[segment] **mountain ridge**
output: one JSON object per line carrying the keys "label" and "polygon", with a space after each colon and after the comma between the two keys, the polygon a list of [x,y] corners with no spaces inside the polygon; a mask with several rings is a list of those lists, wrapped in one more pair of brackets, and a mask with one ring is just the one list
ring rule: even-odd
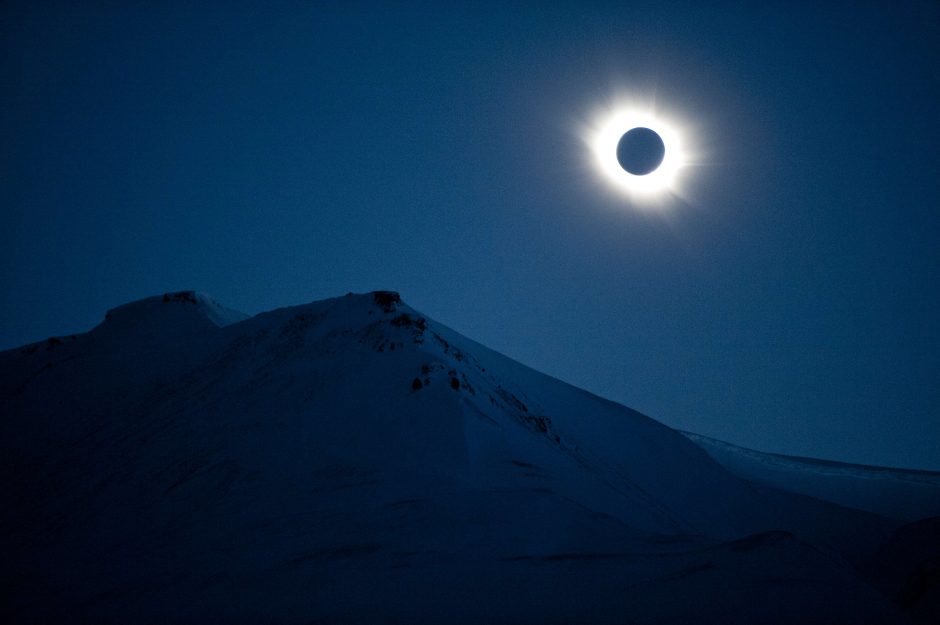
{"label": "mountain ridge", "polygon": [[699,445],[714,459],[734,474],[753,482],[833,502],[845,506],[909,522],[940,515],[940,472],[916,469],[868,465],[808,457],[758,451],[690,432],[680,432]]}
{"label": "mountain ridge", "polygon": [[[9,623],[78,612],[80,621],[170,622],[280,620],[463,622],[618,622],[631,613],[648,622],[686,622],[693,613],[703,622],[787,622],[811,614],[804,622],[904,620],[889,600],[872,590],[854,565],[887,538],[893,524],[879,517],[753,484],[729,471],[682,434],[644,415],[530,369],[463,336],[406,305],[393,291],[378,291],[281,308],[218,326],[205,318],[196,295],[149,297],[124,310],[125,324],[111,320],[58,345],[0,352],[0,390],[3,499],[13,503],[1,517],[2,547],[11,556],[3,575],[17,591]],[[700,597],[666,611],[662,593]],[[787,582],[757,582],[745,572],[756,568]]]}

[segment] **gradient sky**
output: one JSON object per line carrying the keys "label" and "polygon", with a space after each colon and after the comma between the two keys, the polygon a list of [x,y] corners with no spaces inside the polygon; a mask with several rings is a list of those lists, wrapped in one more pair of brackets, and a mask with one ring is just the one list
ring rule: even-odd
{"label": "gradient sky", "polygon": [[[89,329],[114,305],[169,290],[197,289],[248,313],[359,291],[393,289],[424,313],[526,364],[642,411],[669,425],[764,450],[857,462],[940,469],[940,4],[929,2],[811,3],[468,3],[463,9],[410,3],[2,3],[0,17],[0,348]],[[579,132],[618,92],[651,100],[683,120],[702,158],[684,179],[683,198],[662,211],[639,211],[597,178]]]}

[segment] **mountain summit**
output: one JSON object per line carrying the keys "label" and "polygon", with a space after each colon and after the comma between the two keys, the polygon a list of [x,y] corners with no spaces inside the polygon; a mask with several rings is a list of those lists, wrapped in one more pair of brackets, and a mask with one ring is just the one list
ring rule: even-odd
{"label": "mountain summit", "polygon": [[888,581],[870,573],[872,559],[901,522],[806,495],[802,490],[750,479],[685,436],[645,416],[535,371],[454,332],[408,306],[395,291],[378,291],[285,308],[247,317],[194,292],[168,293],[115,308],[93,331],[0,352],[0,454],[4,599],[0,611],[3,622],[188,623],[689,623],[866,623],[906,621]]}

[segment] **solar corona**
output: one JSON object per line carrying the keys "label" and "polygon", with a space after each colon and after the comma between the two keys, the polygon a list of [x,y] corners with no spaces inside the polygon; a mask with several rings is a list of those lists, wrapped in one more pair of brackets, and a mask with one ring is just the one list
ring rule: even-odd
{"label": "solar corona", "polygon": [[639,204],[650,202],[660,203],[664,200],[679,193],[683,171],[689,161],[686,144],[677,123],[651,110],[634,107],[618,107],[597,116],[594,123],[584,132],[584,139],[588,146],[594,168],[613,189]]}

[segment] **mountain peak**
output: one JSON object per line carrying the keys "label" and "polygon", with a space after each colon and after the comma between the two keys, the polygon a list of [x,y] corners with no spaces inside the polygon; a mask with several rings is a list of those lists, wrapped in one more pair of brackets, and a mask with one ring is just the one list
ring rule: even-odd
{"label": "mountain peak", "polygon": [[177,320],[181,318],[203,318],[216,327],[222,327],[249,318],[246,314],[224,307],[207,294],[190,290],[185,291],[168,292],[134,301],[111,309],[106,313],[104,325],[126,327],[152,323],[159,319]]}
{"label": "mountain peak", "polygon": [[402,303],[400,294],[396,291],[378,290],[371,293],[374,303],[379,306],[382,307],[385,312],[391,312],[396,309],[398,305]]}

